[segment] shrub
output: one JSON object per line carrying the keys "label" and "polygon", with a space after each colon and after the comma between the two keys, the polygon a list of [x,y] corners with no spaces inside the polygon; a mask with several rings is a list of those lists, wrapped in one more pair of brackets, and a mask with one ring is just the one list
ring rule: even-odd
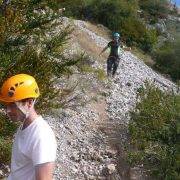
{"label": "shrub", "polygon": [[5,138],[0,136],[0,161],[4,163],[9,163],[11,158],[11,154],[12,140],[8,138]]}
{"label": "shrub", "polygon": [[154,55],[155,61],[155,65],[154,67],[161,72],[165,74],[169,74],[174,81],[176,81],[180,80],[180,54],[179,50],[180,44],[180,39],[178,36],[174,42],[168,42],[166,43],[156,51]]}
{"label": "shrub", "polygon": [[[81,18],[89,19],[98,23],[101,23],[109,28],[110,30],[115,31],[121,32],[124,42],[125,40],[128,45],[135,45],[139,47],[145,51],[151,51],[153,48],[154,44],[156,44],[157,39],[157,35],[155,31],[148,30],[146,27],[139,18],[137,12],[139,8],[138,6],[138,2],[134,0],[133,1],[117,0],[112,1],[108,0],[101,0],[97,1],[95,0],[89,1],[85,1],[79,0],[75,6],[77,6],[78,7],[74,7],[74,3],[72,3],[73,9],[65,3],[68,9],[69,9],[67,13],[68,15],[69,11],[73,11],[71,15],[76,17]],[[76,12],[77,9],[77,14]]]}
{"label": "shrub", "polygon": [[150,19],[155,20],[153,21],[157,22],[158,18],[163,18],[167,17],[167,16],[169,12],[168,1],[166,0],[140,0],[139,3],[141,9],[144,10],[145,14],[148,14]]}
{"label": "shrub", "polygon": [[124,19],[123,24],[122,22],[122,27],[121,31],[127,43],[127,44],[132,45],[138,46],[139,47],[143,50],[147,52],[150,52],[153,48],[157,41],[157,36],[156,31],[152,30],[148,30],[144,24],[140,21],[132,17]]}
{"label": "shrub", "polygon": [[100,68],[95,68],[91,66],[93,63],[91,59],[90,60],[89,56],[84,53],[84,55],[83,53],[79,59],[78,63],[76,65],[78,69],[79,72],[84,73],[88,73],[92,74],[97,77],[97,78],[99,81],[103,81],[104,80],[106,76],[104,70]]}
{"label": "shrub", "polygon": [[131,139],[131,144],[135,149],[129,153],[129,161],[132,165],[143,163],[145,167],[150,170],[152,174],[161,179],[174,180],[179,178],[179,170],[180,166],[179,161],[180,143],[179,145],[180,125],[180,96],[168,94],[159,90],[159,89],[152,85],[146,84],[145,88],[141,88],[138,94],[138,102],[135,109],[131,114],[131,120],[129,126],[129,131]]}
{"label": "shrub", "polygon": [[13,123],[10,121],[8,119],[3,110],[1,110],[0,117],[0,162],[3,163],[9,163],[11,158],[11,151],[12,141],[12,137],[17,127],[17,124]]}
{"label": "shrub", "polygon": [[[122,22],[123,22],[127,19],[123,19],[125,18],[132,17],[136,15],[136,9],[135,11],[137,5],[135,2],[135,1],[128,2],[123,0],[118,0],[112,1],[108,0],[104,1],[102,0],[98,1],[98,2],[93,0],[90,4],[89,7],[89,9],[91,9],[93,20],[95,20],[95,21],[103,24],[109,28],[113,31],[117,31],[121,28]],[[132,8],[133,7],[135,8]]]}
{"label": "shrub", "polygon": [[[41,95],[37,102],[37,108],[39,113],[48,113],[53,108],[61,107],[60,99],[62,99],[62,89],[58,88],[56,83],[63,73],[70,74],[70,67],[76,64],[78,60],[74,59],[68,59],[63,56],[63,48],[67,41],[72,30],[68,27],[64,28],[59,19],[62,16],[57,11],[53,9],[55,7],[56,1],[23,1],[19,2],[15,1],[11,1],[3,10],[3,12],[0,16],[0,58],[1,56],[0,65],[1,70],[0,77],[1,86],[4,80],[13,75],[21,73],[27,73],[35,77],[39,86]],[[3,164],[9,161],[13,133],[15,132],[16,126],[14,123],[10,123],[4,115],[3,111],[0,111],[0,151],[1,149],[0,160]],[[52,31],[58,26],[59,32]]]}
{"label": "shrub", "polygon": [[60,5],[63,9],[64,6],[66,9],[65,13],[64,13],[66,16],[80,18],[84,18],[84,12],[86,5],[86,0],[70,0],[66,1],[62,0],[61,2],[60,0]]}

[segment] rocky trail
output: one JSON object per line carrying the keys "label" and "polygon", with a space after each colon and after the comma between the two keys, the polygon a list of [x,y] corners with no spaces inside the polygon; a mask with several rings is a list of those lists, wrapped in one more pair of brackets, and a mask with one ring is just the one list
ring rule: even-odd
{"label": "rocky trail", "polygon": [[[55,110],[53,111],[52,115],[45,117],[55,132],[58,144],[56,167],[54,176],[55,180],[124,180],[128,179],[135,180],[144,180],[149,178],[143,173],[143,168],[139,167],[129,167],[125,159],[126,154],[124,148],[128,141],[128,137],[127,126],[130,118],[128,112],[134,108],[136,101],[136,95],[138,88],[142,86],[146,80],[150,82],[154,82],[157,86],[163,90],[176,90],[176,87],[173,83],[151,69],[142,61],[129,52],[123,51],[117,74],[114,79],[108,79],[106,77],[103,81],[99,80],[95,74],[90,73],[73,75],[68,81],[69,83],[80,82],[79,87],[85,87],[75,89],[74,95],[75,94],[86,102],[83,106],[78,106],[75,100],[75,107],[74,105],[70,108]],[[63,20],[65,26],[71,24],[75,30],[74,30],[68,46],[65,52],[68,55],[72,56],[81,52],[85,52],[88,56],[93,69],[103,69],[106,73],[106,63],[107,53],[102,57],[98,57],[99,52],[105,47],[109,40],[108,36],[109,32],[106,28],[101,25],[94,25],[87,22],[76,20],[70,20],[64,17]],[[61,87],[63,85],[60,80]]]}
{"label": "rocky trail", "polygon": [[[155,72],[132,54],[129,52],[123,52],[122,56],[116,77],[114,79],[99,81],[95,75],[91,74],[86,74],[80,77],[76,76],[72,77],[73,81],[80,79],[82,84],[89,83],[90,88],[81,93],[78,89],[76,93],[85,99],[88,103],[83,106],[76,107],[75,109],[71,109],[59,110],[55,112],[56,115],[52,117],[48,117],[49,122],[55,131],[58,142],[58,151],[57,164],[55,174],[55,179],[62,179],[70,180],[75,179],[79,180],[88,179],[108,179],[112,180],[141,179],[149,179],[143,173],[141,168],[139,167],[130,168],[125,159],[124,147],[127,143],[128,139],[127,126],[129,119],[129,111],[132,110],[136,102],[136,93],[139,87],[144,84],[146,80],[150,82],[154,82],[158,87],[164,90],[169,90],[176,89],[175,85],[170,81]],[[66,53],[72,55],[77,52],[86,52],[89,56],[93,68],[102,68],[106,72],[106,65],[105,60],[106,56],[99,58],[97,56],[101,49],[107,44],[108,40],[107,31],[105,27],[92,25],[90,23],[76,20],[73,20],[73,26],[75,29],[71,39],[71,46],[69,46]],[[69,23],[69,19],[64,18],[65,25]]]}

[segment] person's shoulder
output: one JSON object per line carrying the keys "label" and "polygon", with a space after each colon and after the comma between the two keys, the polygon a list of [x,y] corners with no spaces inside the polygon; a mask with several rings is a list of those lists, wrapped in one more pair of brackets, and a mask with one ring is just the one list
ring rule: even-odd
{"label": "person's shoulder", "polygon": [[108,46],[112,45],[113,43],[113,41],[109,41],[111,42],[108,42]]}
{"label": "person's shoulder", "polygon": [[49,124],[48,124],[46,120],[43,119],[45,118],[39,117],[36,123],[35,132],[36,130],[36,135],[39,136],[45,136],[54,135],[53,131]]}

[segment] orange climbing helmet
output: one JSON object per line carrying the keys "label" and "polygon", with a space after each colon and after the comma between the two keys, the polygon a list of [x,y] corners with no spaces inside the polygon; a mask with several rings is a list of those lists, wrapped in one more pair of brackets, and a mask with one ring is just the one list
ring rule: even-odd
{"label": "orange climbing helmet", "polygon": [[28,98],[35,98],[39,97],[39,89],[35,79],[31,76],[26,74],[20,74],[13,76],[9,78],[4,82],[0,91],[0,101],[4,103],[7,103],[19,101]]}

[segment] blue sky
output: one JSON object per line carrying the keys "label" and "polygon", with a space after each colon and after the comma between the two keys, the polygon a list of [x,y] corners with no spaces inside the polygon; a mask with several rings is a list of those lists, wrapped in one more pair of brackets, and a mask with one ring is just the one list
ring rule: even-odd
{"label": "blue sky", "polygon": [[173,0],[174,3],[175,1],[177,5],[180,6],[180,0]]}

